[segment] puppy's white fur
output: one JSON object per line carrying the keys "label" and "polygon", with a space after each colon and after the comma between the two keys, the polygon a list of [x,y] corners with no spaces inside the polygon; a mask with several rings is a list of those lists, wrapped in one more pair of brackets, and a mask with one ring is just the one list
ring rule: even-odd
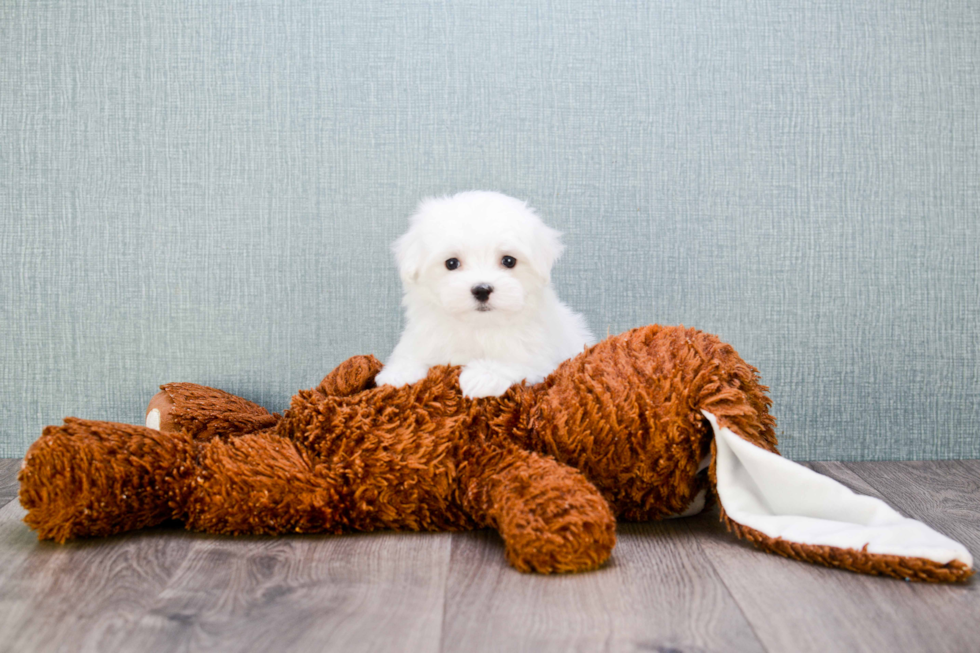
{"label": "puppy's white fur", "polygon": [[[430,366],[445,364],[464,366],[459,379],[464,394],[471,397],[497,396],[525,378],[530,384],[539,382],[562,362],[595,342],[583,319],[558,299],[550,282],[550,270],[563,249],[558,232],[546,226],[524,202],[498,193],[471,190],[449,197],[423,200],[411,218],[409,230],[393,246],[404,288],[405,329],[387,364],[377,376],[376,383],[398,386],[422,379]],[[471,290],[482,283],[494,288],[486,302],[480,302]],[[518,260],[512,269],[502,265],[505,255]],[[458,269],[448,270],[445,261],[455,258],[459,263]]]}

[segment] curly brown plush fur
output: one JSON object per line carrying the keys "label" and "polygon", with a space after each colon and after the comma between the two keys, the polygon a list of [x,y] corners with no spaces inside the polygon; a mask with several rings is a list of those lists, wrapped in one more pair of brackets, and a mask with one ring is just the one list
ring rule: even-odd
{"label": "curly brown plush fur", "polygon": [[[611,337],[565,363],[538,386],[518,385],[496,398],[468,399],[459,390],[459,367],[433,367],[425,379],[406,387],[373,386],[381,364],[372,356],[352,357],[333,370],[316,388],[298,392],[282,416],[216,389],[184,383],[167,384],[155,400],[164,412],[163,430],[68,418],[63,426],[50,426],[28,452],[22,473],[20,498],[40,538],[57,540],[114,533],[177,519],[191,529],[226,534],[375,530],[460,530],[492,526],[502,535],[508,560],[519,570],[547,573],[595,569],[608,558],[615,543],[615,519],[650,520],[681,513],[701,490],[710,489],[710,475],[697,470],[713,444],[710,428],[700,411],[709,410],[724,425],[755,445],[776,453],[775,423],[757,371],[715,336],[680,327],[649,326]],[[765,548],[785,554],[778,542],[752,538]]]}

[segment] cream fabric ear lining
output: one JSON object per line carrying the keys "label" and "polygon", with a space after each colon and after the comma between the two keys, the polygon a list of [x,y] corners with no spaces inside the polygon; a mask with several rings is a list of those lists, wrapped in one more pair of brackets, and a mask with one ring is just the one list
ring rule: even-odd
{"label": "cream fabric ear lining", "polygon": [[161,416],[159,409],[154,408],[147,413],[145,425],[149,428],[160,431]]}
{"label": "cream fabric ear lining", "polygon": [[868,553],[923,558],[942,564],[957,560],[972,568],[972,556],[963,545],[935,531],[919,521],[904,517],[879,499],[857,494],[838,482],[780,456],[755,446],[726,427],[720,428],[714,415],[706,411],[701,411],[711,424],[715,437],[717,456],[716,467],[717,491],[720,503],[731,520],[772,537],[803,544],[862,550]]}

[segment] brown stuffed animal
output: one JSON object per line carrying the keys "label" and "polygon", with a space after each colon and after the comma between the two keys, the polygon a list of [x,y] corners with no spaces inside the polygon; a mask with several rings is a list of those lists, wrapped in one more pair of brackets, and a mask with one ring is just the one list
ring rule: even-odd
{"label": "brown stuffed animal", "polygon": [[[167,384],[149,406],[161,411],[161,429],[67,418],[63,426],[49,426],[28,451],[20,478],[20,500],[28,512],[25,520],[43,540],[103,536],[177,519],[193,530],[230,534],[333,533],[354,530],[461,530],[492,526],[501,534],[509,562],[520,571],[563,572],[596,568],[609,558],[615,542],[615,520],[651,520],[697,511],[706,493],[720,495],[723,521],[762,548],[787,556],[868,573],[935,581],[963,580],[972,573],[970,554],[958,544],[866,497],[858,497],[834,482],[778,456],[769,400],[755,370],[715,336],[680,327],[649,326],[613,336],[563,364],[540,385],[516,385],[499,397],[469,400],[459,391],[459,367],[433,367],[421,382],[398,388],[373,384],[381,365],[372,355],[347,359],[312,390],[300,391],[282,416],[222,391],[187,383]],[[810,505],[780,506],[802,492],[804,504],[824,495],[830,512],[856,515],[846,524],[859,534],[840,540],[840,524]]]}

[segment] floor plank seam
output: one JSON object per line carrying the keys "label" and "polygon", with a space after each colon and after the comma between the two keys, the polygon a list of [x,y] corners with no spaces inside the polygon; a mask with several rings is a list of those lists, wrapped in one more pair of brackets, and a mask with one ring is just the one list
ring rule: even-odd
{"label": "floor plank seam", "polygon": [[[701,544],[692,529],[688,526],[688,531],[695,543],[703,559],[706,560],[720,583],[730,597],[745,621],[749,629],[761,648],[768,653],[771,651],[760,636],[755,626],[739,601],[737,597],[731,589],[711,557]],[[719,516],[718,521],[722,521]]]}
{"label": "floor plank seam", "polygon": [[[906,517],[919,519],[891,497],[887,487],[883,487],[875,483],[874,480],[861,473],[860,469],[860,465],[855,466],[853,462],[865,462],[863,461],[840,462],[843,467],[853,473],[879,493],[887,505]],[[899,462],[910,462],[908,461],[896,461]],[[891,461],[880,461],[883,462],[893,462]]]}
{"label": "floor plank seam", "polygon": [[460,535],[455,532],[450,534],[448,559],[443,590],[439,637],[437,651],[443,653],[445,649],[445,640],[447,621],[447,607],[450,588],[452,565],[453,567],[453,551],[456,545],[456,540]]}

